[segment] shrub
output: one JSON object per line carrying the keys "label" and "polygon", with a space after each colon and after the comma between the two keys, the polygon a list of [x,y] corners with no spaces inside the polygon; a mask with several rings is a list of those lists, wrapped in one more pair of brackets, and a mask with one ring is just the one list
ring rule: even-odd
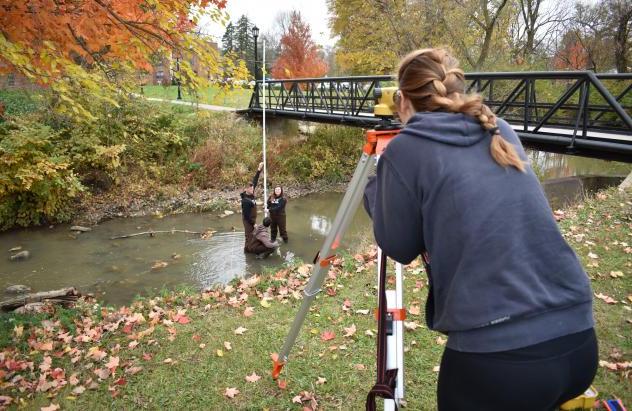
{"label": "shrub", "polygon": [[69,159],[58,151],[54,143],[56,135],[50,128],[39,123],[20,120],[12,120],[0,125],[0,199],[0,229],[6,229],[15,225],[26,226],[51,221],[66,221],[70,216],[68,208],[70,202],[82,189],[80,182],[70,167]]}

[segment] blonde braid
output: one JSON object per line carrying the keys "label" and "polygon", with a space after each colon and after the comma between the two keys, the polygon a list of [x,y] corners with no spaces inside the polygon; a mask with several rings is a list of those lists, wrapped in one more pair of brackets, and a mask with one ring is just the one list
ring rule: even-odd
{"label": "blonde braid", "polygon": [[484,104],[481,96],[476,94],[464,95],[465,83],[464,71],[457,67],[458,63],[446,49],[424,49],[412,52],[404,58],[400,64],[398,75],[400,88],[410,100],[416,111],[435,111],[439,109],[449,112],[466,114],[477,119],[481,126],[492,134],[492,139],[490,145],[490,153],[494,160],[503,167],[514,167],[522,172],[526,170],[525,162],[520,158],[514,146],[503,138],[497,125],[495,114]]}

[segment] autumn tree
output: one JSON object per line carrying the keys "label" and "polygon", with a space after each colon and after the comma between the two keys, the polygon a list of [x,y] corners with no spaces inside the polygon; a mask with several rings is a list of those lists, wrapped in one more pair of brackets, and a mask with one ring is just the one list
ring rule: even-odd
{"label": "autumn tree", "polygon": [[582,44],[572,32],[568,32],[562,41],[562,46],[558,49],[553,58],[553,65],[556,70],[585,70],[589,62],[589,56]]}
{"label": "autumn tree", "polygon": [[450,46],[466,69],[480,69],[492,65],[505,55],[508,48],[506,39],[509,31],[510,14],[508,10],[509,0],[419,0],[415,1],[401,0],[328,0],[328,5],[333,16],[329,24],[333,35],[339,36],[337,61],[342,69],[354,74],[381,74],[392,73],[403,56],[415,49],[439,46]]}
{"label": "autumn tree", "polygon": [[290,17],[290,23],[286,31],[281,38],[279,55],[272,68],[272,74],[274,78],[294,78],[317,77],[325,75],[328,71],[328,67],[324,60],[320,57],[318,47],[312,39],[310,27],[302,18],[300,12],[292,11]]}
{"label": "autumn tree", "polygon": [[[16,71],[58,94],[58,110],[91,119],[90,106],[97,102],[108,102],[114,104],[121,95],[120,91],[131,91],[127,76],[140,70],[149,70],[152,56],[158,54],[170,58],[174,56],[195,55],[208,66],[206,71],[213,75],[219,71],[219,59],[208,39],[193,30],[204,16],[216,21],[222,20],[226,0],[83,0],[67,1],[45,0],[0,0],[0,58],[6,63],[5,70]],[[179,77],[186,86],[196,88],[205,84],[207,78],[196,75],[186,59],[181,61]]]}

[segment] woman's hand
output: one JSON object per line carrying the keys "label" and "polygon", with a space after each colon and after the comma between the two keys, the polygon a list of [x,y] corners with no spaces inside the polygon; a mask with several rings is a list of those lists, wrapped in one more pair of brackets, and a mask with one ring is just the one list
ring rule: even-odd
{"label": "woman's hand", "polygon": [[263,162],[260,162],[258,167],[258,171],[262,171],[264,164]]}

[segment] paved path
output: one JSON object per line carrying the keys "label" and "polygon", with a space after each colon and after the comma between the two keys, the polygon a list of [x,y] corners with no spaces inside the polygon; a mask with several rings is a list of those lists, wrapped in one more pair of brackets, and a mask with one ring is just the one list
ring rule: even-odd
{"label": "paved path", "polygon": [[146,98],[146,100],[151,101],[156,101],[183,105],[194,106],[201,109],[212,111],[217,111],[232,112],[236,111],[236,108],[199,103],[180,100],[171,100],[156,98]]}

